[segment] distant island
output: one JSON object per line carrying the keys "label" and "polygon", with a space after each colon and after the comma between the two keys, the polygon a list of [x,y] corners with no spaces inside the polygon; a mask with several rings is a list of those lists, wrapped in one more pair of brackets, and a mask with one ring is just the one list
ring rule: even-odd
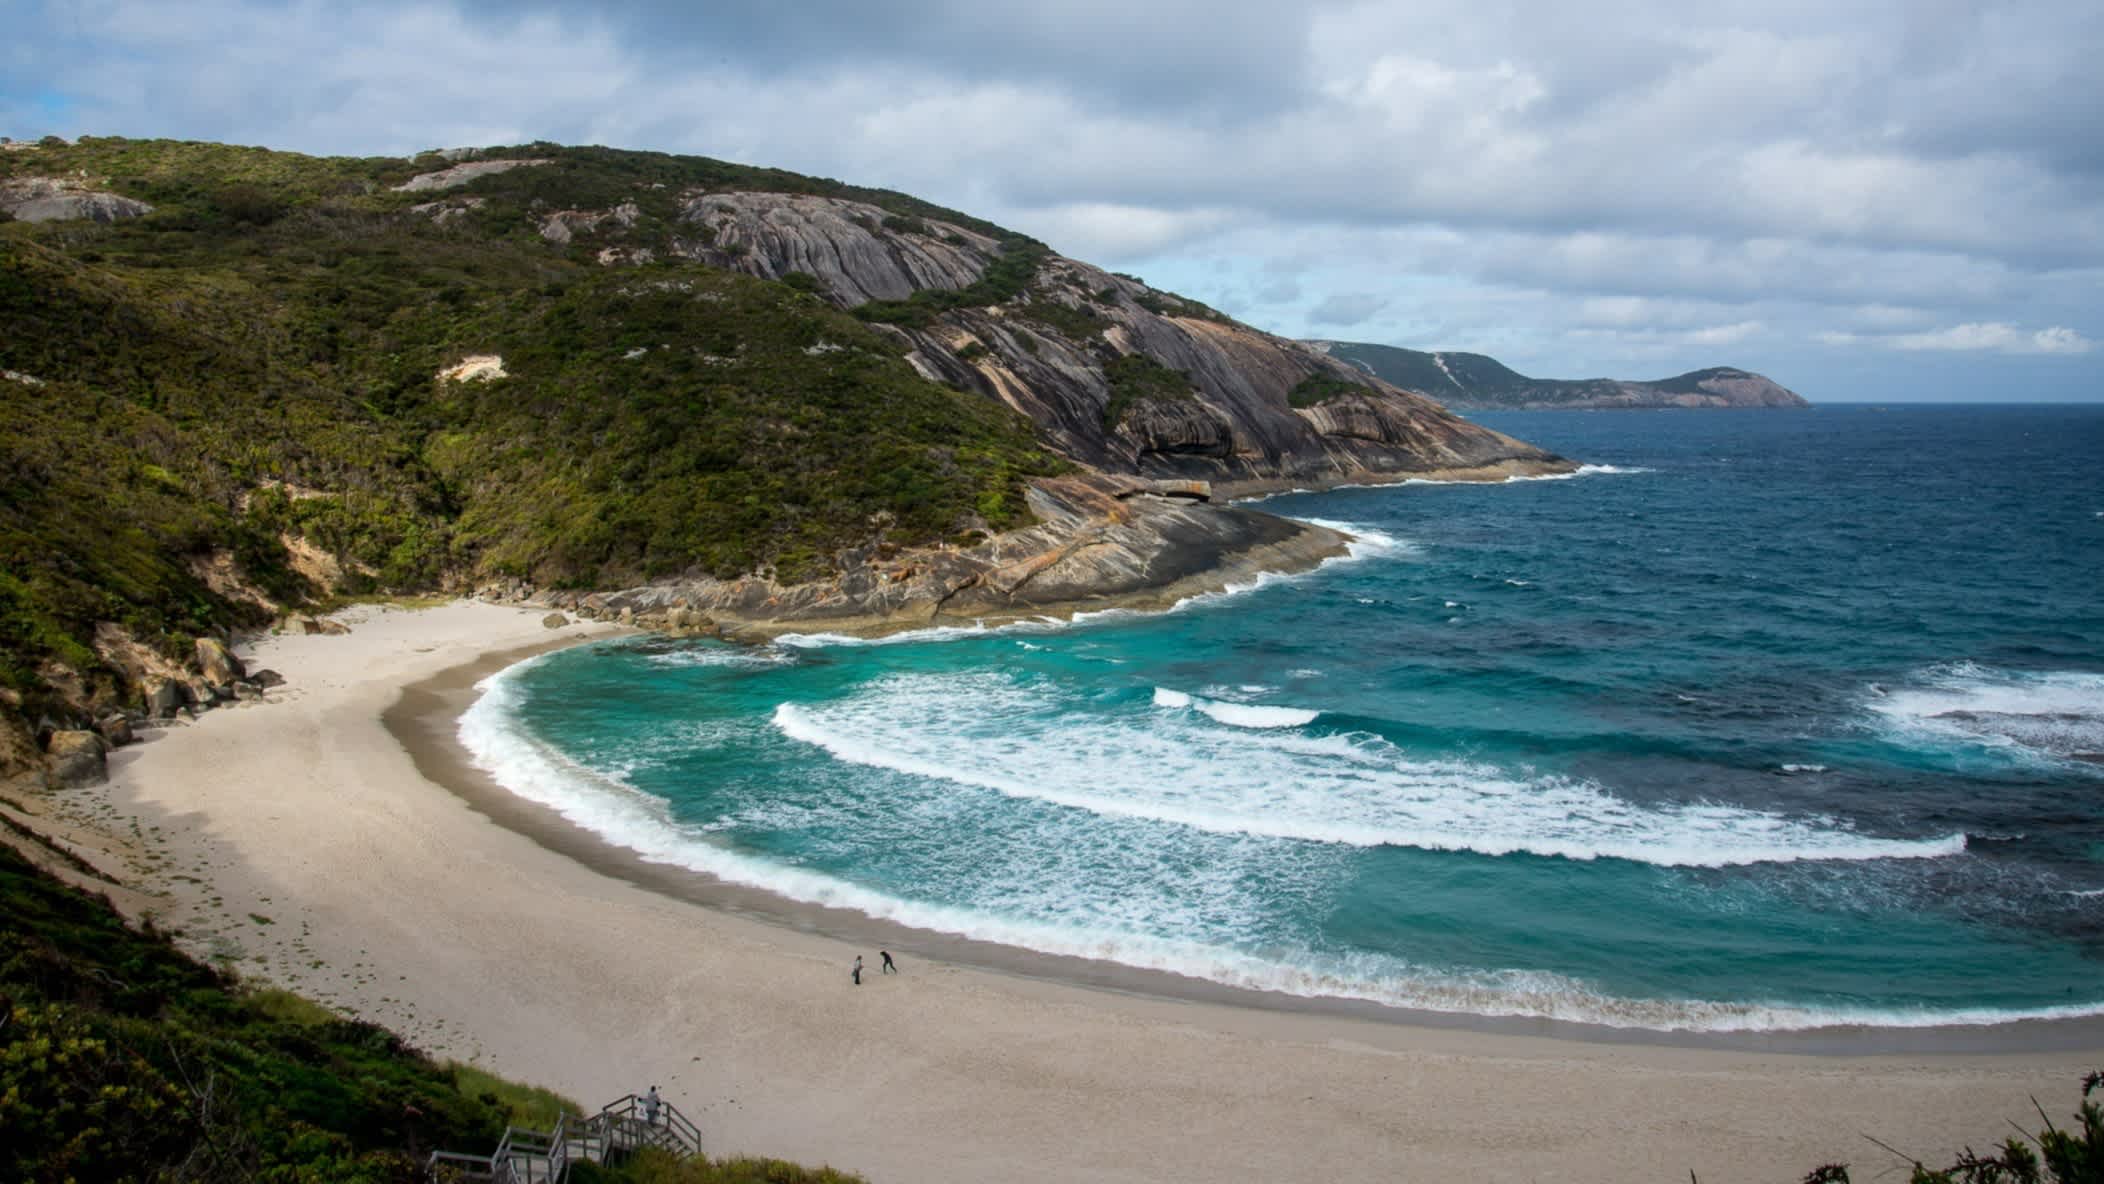
{"label": "distant island", "polygon": [[1711,367],[1651,382],[1599,378],[1574,380],[1542,379],[1521,375],[1487,355],[1462,352],[1428,352],[1375,344],[1335,341],[1310,341],[1312,345],[1390,384],[1424,394],[1453,410],[1507,410],[1544,409],[1808,407],[1808,401],[1762,375],[1731,367]]}

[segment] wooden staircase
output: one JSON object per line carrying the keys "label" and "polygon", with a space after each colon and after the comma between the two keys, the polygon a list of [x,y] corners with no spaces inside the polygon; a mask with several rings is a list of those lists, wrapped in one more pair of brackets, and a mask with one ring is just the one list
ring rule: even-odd
{"label": "wooden staircase", "polygon": [[506,1184],[563,1184],[572,1163],[584,1161],[613,1164],[651,1146],[683,1159],[701,1155],[700,1131],[674,1105],[659,1101],[654,1122],[646,1118],[647,1107],[641,1097],[631,1094],[586,1117],[563,1115],[552,1132],[509,1126],[494,1152],[484,1157],[444,1151],[433,1152],[427,1162],[427,1176],[431,1181]]}

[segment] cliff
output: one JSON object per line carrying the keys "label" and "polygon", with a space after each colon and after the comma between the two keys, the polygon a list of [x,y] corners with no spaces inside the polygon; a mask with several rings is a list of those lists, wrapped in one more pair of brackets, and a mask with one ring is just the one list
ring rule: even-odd
{"label": "cliff", "polygon": [[1209,480],[1229,491],[1367,480],[1431,471],[1556,461],[1538,449],[1459,419],[1431,403],[1295,341],[1263,333],[1195,302],[1057,254],[1029,240],[932,218],[900,218],[866,203],[816,196],[758,192],[697,192],[683,197],[673,251],[714,266],[804,284],[835,304],[894,330],[909,348],[907,359],[931,380],[986,394],[1029,416],[1056,451],[1092,467],[1116,473]]}
{"label": "cliff", "polygon": [[1709,368],[1655,381],[1538,379],[1519,374],[1486,355],[1457,352],[1427,352],[1363,343],[1321,341],[1310,344],[1369,373],[1459,410],[1807,407],[1807,400],[1761,375],[1729,367]]}

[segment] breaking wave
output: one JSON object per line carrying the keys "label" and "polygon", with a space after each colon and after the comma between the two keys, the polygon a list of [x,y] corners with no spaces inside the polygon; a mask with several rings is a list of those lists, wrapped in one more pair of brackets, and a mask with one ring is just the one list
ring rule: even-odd
{"label": "breaking wave", "polygon": [[[1790,816],[1706,802],[1644,807],[1621,799],[1594,783],[1453,759],[1416,757],[1371,732],[1303,732],[1319,712],[1213,702],[1158,688],[1149,703],[1193,712],[1093,712],[996,675],[900,675],[879,680],[846,699],[823,704],[780,704],[771,718],[777,731],[850,764],[958,784],[1102,815],[1191,827],[1208,832],[1363,847],[1392,846],[1499,856],[1525,854],[1581,860],[1622,859],[1664,866],[1715,867],[1768,862],[1934,858],[1964,851],[1963,834],[1916,839],[1864,836],[1836,818]],[[1225,730],[1197,723],[1191,713],[1234,726]]]}
{"label": "breaking wave", "polygon": [[2011,755],[2080,764],[2104,761],[2104,673],[2073,671],[2017,672],[1997,670],[1966,661],[1923,670],[1909,685],[1889,690],[1874,687],[1866,700],[1869,708],[1902,741],[1939,746],[1985,746]]}

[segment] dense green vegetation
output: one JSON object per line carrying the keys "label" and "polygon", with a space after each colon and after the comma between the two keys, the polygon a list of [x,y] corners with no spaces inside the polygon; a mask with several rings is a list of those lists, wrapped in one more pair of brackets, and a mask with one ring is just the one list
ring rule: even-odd
{"label": "dense green vegetation", "polygon": [[[672,255],[681,198],[694,192],[754,189],[846,197],[880,206],[900,233],[940,220],[998,238],[1005,251],[971,290],[919,294],[898,317],[1020,294],[1047,253],[1041,244],[901,194],[694,157],[536,144],[490,154],[549,160],[443,191],[395,192],[391,187],[448,161],[311,157],[224,145],[89,138],[0,158],[0,175],[77,176],[157,207],[137,220],[0,225],[0,367],[38,381],[0,380],[0,690],[23,696],[25,713],[53,710],[42,674],[53,661],[82,674],[101,698],[124,696],[91,647],[96,621],[115,621],[179,656],[197,633],[266,620],[271,606],[320,595],[286,547],[292,539],[336,562],[335,594],[415,592],[506,576],[550,586],[612,586],[683,573],[822,575],[845,547],[918,543],[1021,520],[1023,481],[1058,469],[1022,418],[993,402],[920,379],[895,338],[825,304],[803,284],[763,282]],[[547,213],[630,205],[638,214],[552,243],[539,232]],[[479,354],[502,355],[505,378],[441,382],[442,369]],[[602,267],[597,255],[608,246],[655,253],[643,266]],[[241,573],[253,597],[205,570],[212,559]]]}
{"label": "dense green vegetation", "polygon": [[[252,991],[186,957],[162,936],[130,929],[106,903],[60,884],[0,843],[0,1133],[0,1179],[36,1184],[76,1181],[279,1181],[296,1184],[421,1181],[432,1149],[487,1154],[508,1124],[549,1130],[559,1113],[582,1113],[572,1100],[461,1065],[438,1065],[382,1028],[341,1018],[317,1004],[282,990]],[[612,1169],[587,1167],[572,1180],[653,1184],[852,1184],[854,1176],[770,1160],[680,1161],[653,1153]]]}
{"label": "dense green vegetation", "polygon": [[999,236],[1001,253],[987,268],[978,281],[962,289],[924,289],[901,301],[868,301],[853,310],[855,316],[865,321],[916,328],[929,328],[939,313],[962,308],[984,307],[1011,301],[1028,289],[1045,259],[1051,254],[1049,247],[1035,240],[1003,231]]}
{"label": "dense green vegetation", "polygon": [[180,1178],[381,1181],[414,1179],[421,1157],[437,1146],[491,1147],[510,1117],[493,1099],[464,1091],[456,1077],[379,1028],[315,1013],[289,1015],[282,1000],[246,997],[225,977],[184,957],[163,938],[130,930],[105,903],[61,886],[0,845],[0,910],[8,939],[0,945],[0,1131],[0,1179],[32,1181]]}
{"label": "dense green vegetation", "polygon": [[1025,319],[1045,325],[1078,342],[1087,342],[1098,338],[1111,322],[1092,308],[1072,306],[1054,299],[1031,299],[1021,307],[1019,315]]}
{"label": "dense green vegetation", "polygon": [[1318,370],[1304,378],[1288,392],[1288,404],[1295,408],[1310,408],[1334,398],[1366,393],[1363,385]]}
{"label": "dense green vegetation", "polygon": [[1110,386],[1110,396],[1103,413],[1105,427],[1115,429],[1130,411],[1147,401],[1180,401],[1194,399],[1195,390],[1188,376],[1183,372],[1169,368],[1145,355],[1134,353],[1119,356],[1106,365],[1105,370]]}

